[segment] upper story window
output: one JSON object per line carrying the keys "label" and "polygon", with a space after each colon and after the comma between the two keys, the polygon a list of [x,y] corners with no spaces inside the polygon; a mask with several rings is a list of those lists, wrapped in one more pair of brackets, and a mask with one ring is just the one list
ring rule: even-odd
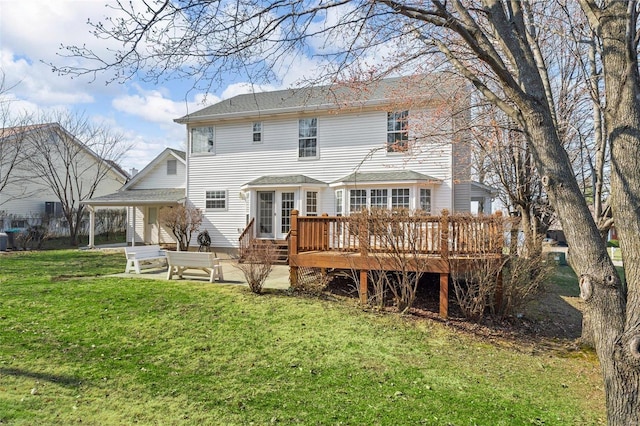
{"label": "upper story window", "polygon": [[205,198],[205,205],[207,210],[226,210],[227,206],[227,191],[223,190],[213,190],[211,191],[206,191]]}
{"label": "upper story window", "polygon": [[420,188],[420,209],[426,212],[427,213],[431,213],[431,189],[424,188]]}
{"label": "upper story window", "polygon": [[167,160],[167,175],[176,175],[177,173],[177,159]]}
{"label": "upper story window", "polygon": [[409,110],[397,112],[387,112],[387,152],[402,152],[408,150],[408,122]]}
{"label": "upper story window", "polygon": [[262,122],[254,122],[253,125],[253,137],[252,141],[257,144],[262,143],[263,139]]}
{"label": "upper story window", "polygon": [[299,158],[317,158],[317,118],[299,119],[299,152],[298,154]]}
{"label": "upper story window", "polygon": [[215,153],[214,134],[214,127],[197,127],[191,129],[191,153]]}
{"label": "upper story window", "polygon": [[307,216],[318,216],[318,192],[312,191],[306,191],[306,212]]}

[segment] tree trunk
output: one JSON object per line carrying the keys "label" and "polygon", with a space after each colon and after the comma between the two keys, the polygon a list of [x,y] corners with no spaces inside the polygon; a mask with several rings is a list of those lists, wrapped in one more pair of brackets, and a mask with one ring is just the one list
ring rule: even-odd
{"label": "tree trunk", "polygon": [[624,299],[624,290],[617,275],[607,278],[606,293],[615,293],[619,298],[608,297],[605,303],[588,302],[592,312],[596,313],[595,321],[613,324],[608,327],[595,327],[596,348],[601,360],[607,398],[608,421],[610,426],[640,424],[640,239],[640,171],[637,162],[640,157],[640,107],[637,100],[640,96],[636,46],[633,40],[636,20],[629,15],[626,2],[610,2],[599,20],[603,46],[603,59],[607,105],[605,112],[608,138],[611,148],[611,204],[625,264],[625,274],[627,283],[626,306]]}

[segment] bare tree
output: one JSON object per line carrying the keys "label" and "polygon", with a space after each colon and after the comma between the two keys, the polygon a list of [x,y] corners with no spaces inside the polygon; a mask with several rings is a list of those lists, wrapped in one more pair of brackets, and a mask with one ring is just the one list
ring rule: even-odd
{"label": "bare tree", "polygon": [[52,116],[42,114],[40,123],[44,122],[47,124],[33,124],[26,129],[22,147],[27,156],[25,161],[28,166],[27,178],[34,184],[45,190],[51,191],[61,204],[62,213],[69,227],[71,245],[78,245],[78,235],[86,208],[82,202],[93,197],[97,190],[111,181],[117,182],[116,187],[108,190],[118,190],[117,185],[126,182],[126,176],[119,168],[116,163],[124,154],[128,148],[121,135],[112,132],[105,125],[96,125],[85,115],[68,113],[59,113]]}
{"label": "bare tree", "polygon": [[188,251],[192,234],[198,230],[203,220],[203,215],[201,210],[192,206],[186,206],[181,204],[175,207],[165,207],[159,210],[159,222],[171,230],[177,240],[179,251]]}
{"label": "bare tree", "polygon": [[85,68],[56,68],[62,72],[93,73],[111,68],[119,71],[117,78],[125,80],[138,72],[153,80],[169,76],[194,77],[194,85],[207,89],[230,70],[245,72],[262,80],[275,77],[296,57],[314,47],[319,58],[327,59],[322,74],[378,76],[409,69],[423,71],[437,67],[447,69],[435,61],[448,61],[450,69],[467,78],[484,98],[501,109],[526,135],[537,172],[562,225],[572,250],[571,263],[581,279],[581,293],[594,325],[595,344],[604,376],[609,425],[640,424],[640,270],[633,265],[640,265],[640,168],[636,167],[640,152],[640,77],[638,69],[638,1],[578,0],[582,17],[600,41],[604,90],[603,139],[609,143],[611,160],[611,205],[627,270],[627,288],[622,285],[576,179],[555,102],[558,88],[549,72],[558,66],[545,51],[544,39],[555,35],[548,23],[557,18],[547,10],[548,3],[519,0],[429,0],[412,4],[394,0],[315,2],[292,0],[281,2],[219,2],[191,0],[146,2],[143,10],[135,10],[135,3],[115,2],[115,7],[126,13],[124,18],[94,25],[96,35],[121,41],[124,47],[114,58],[104,58],[85,48],[71,48],[70,55],[96,61]]}
{"label": "bare tree", "polygon": [[6,96],[12,88],[6,86],[4,73],[0,72],[0,205],[17,198],[27,197],[30,195],[24,186],[17,186],[23,191],[12,191],[11,195],[5,194],[3,190],[10,185],[15,187],[21,177],[15,172],[20,169],[26,157],[25,153],[21,148],[24,133],[21,131],[29,121],[29,117],[25,115],[16,116],[11,107],[11,101]]}

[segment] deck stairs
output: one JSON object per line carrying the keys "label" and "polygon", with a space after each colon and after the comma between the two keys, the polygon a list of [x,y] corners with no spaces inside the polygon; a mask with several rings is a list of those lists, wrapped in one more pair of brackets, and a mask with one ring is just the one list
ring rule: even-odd
{"label": "deck stairs", "polygon": [[275,249],[275,253],[276,259],[274,264],[281,265],[288,265],[288,243],[286,240],[266,239],[262,239],[254,238],[251,239],[247,248],[240,253],[239,262],[244,262],[249,254],[252,250],[260,250],[264,245],[269,244],[274,245]]}

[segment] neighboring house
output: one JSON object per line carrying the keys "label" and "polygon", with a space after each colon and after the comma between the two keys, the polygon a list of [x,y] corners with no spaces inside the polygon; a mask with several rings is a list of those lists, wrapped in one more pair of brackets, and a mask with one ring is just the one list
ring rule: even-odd
{"label": "neighboring house", "polygon": [[[167,148],[123,186],[119,191],[99,197],[95,197],[85,202],[92,212],[101,207],[127,207],[127,241],[133,245],[137,243],[158,244],[175,244],[175,237],[159,223],[158,216],[159,210],[164,207],[171,207],[185,202],[186,174],[186,163],[185,152]],[[90,234],[89,246],[94,246],[93,229]]]}
{"label": "neighboring house", "polygon": [[[60,188],[66,187],[65,198],[75,201],[75,208],[92,189],[94,197],[118,190],[127,181],[128,176],[117,164],[101,158],[57,123],[42,124],[0,129],[0,164],[3,168],[0,173],[0,231],[12,228],[25,228],[31,225],[39,225],[46,216],[49,224],[51,232],[63,234],[66,222],[62,217],[62,209],[60,199],[43,176],[42,170],[54,169],[62,181]],[[39,167],[34,166],[34,161],[40,161],[44,163]],[[40,152],[49,149],[46,155]],[[13,157],[11,153],[20,154]],[[70,173],[66,173],[70,169],[74,170]],[[12,164],[11,171],[7,173]]]}
{"label": "neighboring house", "polygon": [[251,220],[255,221],[255,238],[283,240],[289,231],[291,212],[295,208],[303,215],[347,215],[365,208],[410,209],[437,215],[444,209],[454,212],[469,212],[472,200],[481,204],[485,213],[491,213],[490,202],[495,193],[492,188],[471,182],[468,109],[469,89],[459,80],[445,75],[436,77],[387,79],[367,88],[318,87],[239,95],[175,120],[187,126],[188,140],[186,195],[188,202],[204,211],[203,227],[207,229],[217,251],[236,251],[239,245],[239,238]]}

